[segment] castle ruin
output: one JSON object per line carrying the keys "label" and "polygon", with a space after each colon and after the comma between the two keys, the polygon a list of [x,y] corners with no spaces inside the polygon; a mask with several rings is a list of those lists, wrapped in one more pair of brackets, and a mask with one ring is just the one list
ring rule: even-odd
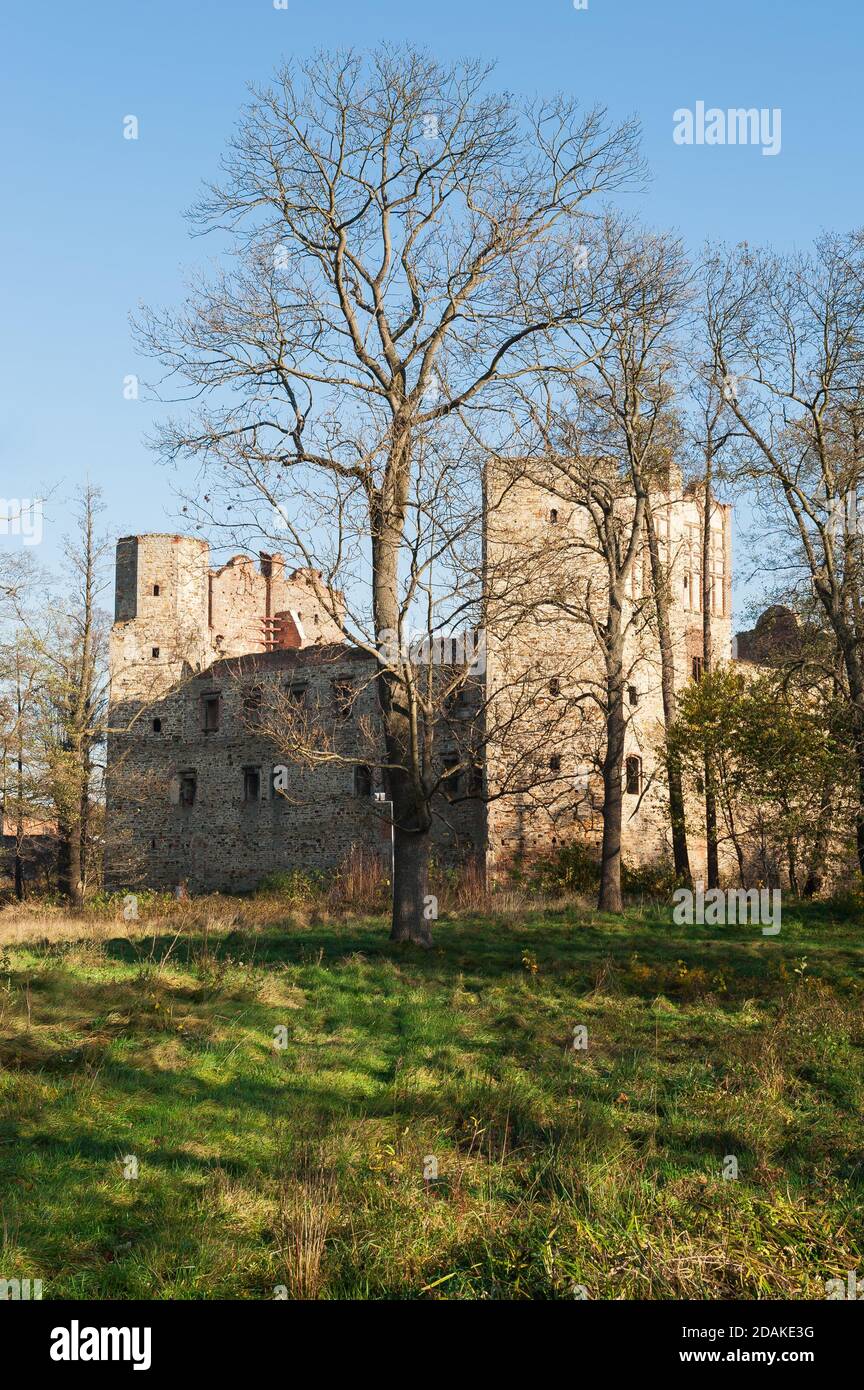
{"label": "castle ruin", "polygon": [[[192,891],[252,889],[268,875],[285,869],[334,869],[358,846],[389,857],[390,833],[384,783],[376,765],[376,659],[374,650],[347,643],[339,620],[341,600],[312,568],[288,571],[279,555],[239,556],[212,568],[207,541],[179,535],[148,534],[123,538],[117,543],[115,609],[110,648],[111,710],[108,756],[108,881],[166,889],[184,881]],[[597,775],[598,726],[588,696],[598,680],[597,655],[586,627],[538,592],[514,622],[501,576],[520,564],[544,583],[542,561],[562,536],[579,534],[578,509],[565,510],[554,496],[526,482],[486,509],[485,661],[448,714],[438,753],[445,761],[474,724],[482,730],[476,760],[439,798],[433,833],[433,853],[444,863],[474,859],[490,877],[578,836],[597,842],[603,791]],[[631,862],[643,862],[668,852],[669,825],[660,753],[663,731],[659,652],[649,628],[635,626],[627,641],[627,704],[623,848]],[[704,658],[701,602],[702,513],[700,501],[673,473],[667,491],[651,500],[668,572],[676,688],[699,676]],[[711,515],[712,659],[729,660],[731,653],[731,507],[717,503]],[[328,722],[328,758],[292,760],[276,743],[266,712],[277,698]],[[634,606],[648,584],[647,557],[642,554],[631,578]],[[577,565],[557,577],[558,590],[586,584]],[[704,845],[691,836],[693,866],[704,860]]]}

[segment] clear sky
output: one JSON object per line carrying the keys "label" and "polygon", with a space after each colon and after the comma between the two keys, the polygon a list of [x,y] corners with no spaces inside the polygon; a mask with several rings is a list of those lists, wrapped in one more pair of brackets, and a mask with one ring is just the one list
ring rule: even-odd
{"label": "clear sky", "polygon": [[[53,486],[38,557],[52,564],[66,520],[63,500],[86,475],[104,489],[112,533],[180,529],[170,475],[144,446],[156,406],[123,398],[124,377],[153,370],[133,352],[127,318],[140,300],[159,306],[182,298],[184,273],[213,254],[209,241],[191,239],[182,215],[216,165],[250,81],[266,81],[280,58],[307,55],[319,47],[368,46],[383,38],[422,43],[442,57],[480,55],[498,60],[497,85],[528,94],[562,89],[607,105],[613,115],[639,114],[653,182],[635,203],[650,225],[676,229],[695,252],[707,238],[804,247],[821,228],[848,230],[863,223],[861,162],[864,7],[860,0],[592,0],[583,11],[567,0],[422,0],[409,4],[386,0],[291,0],[280,10],[269,0],[45,0],[12,3],[5,10],[2,31],[3,216],[0,220],[0,382],[1,496],[24,499]],[[673,141],[673,113],[701,101],[708,107],[781,108],[781,152],[766,157],[758,146],[680,146]],[[138,117],[138,141],[123,139],[123,117]]]}

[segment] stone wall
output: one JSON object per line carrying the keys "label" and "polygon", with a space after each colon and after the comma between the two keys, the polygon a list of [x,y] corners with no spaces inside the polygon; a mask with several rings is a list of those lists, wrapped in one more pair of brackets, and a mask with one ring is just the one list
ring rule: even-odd
{"label": "stone wall", "polygon": [[[117,615],[111,641],[112,696],[109,756],[106,875],[112,886],[144,885],[165,890],[185,881],[192,891],[252,889],[271,872],[296,868],[335,870],[355,846],[374,850],[389,867],[391,834],[384,807],[374,799],[384,788],[376,768],[382,760],[373,656],[331,638],[338,629],[320,596],[320,579],[308,570],[285,576],[278,557],[259,568],[242,556],[211,572],[206,543],[175,536],[141,536],[117,543]],[[475,854],[483,835],[480,803],[452,804],[443,796],[436,808],[433,842],[436,855],[447,863]],[[297,756],[287,733],[280,744],[280,731],[298,718],[309,721],[326,756],[315,760]],[[288,768],[287,786],[273,787],[273,766]],[[275,634],[286,637],[283,647],[267,650]],[[272,625],[281,613],[292,617]]]}
{"label": "stone wall", "polygon": [[[389,860],[390,830],[372,796],[383,789],[380,775],[361,772],[382,762],[373,658],[340,640],[341,596],[327,590],[315,570],[285,571],[281,556],[236,557],[211,569],[206,541],[174,535],[123,537],[117,547],[115,620],[111,640],[112,705],[109,744],[107,877],[116,887],[139,883],[166,889],[184,880],[193,891],[251,889],[272,871],[297,867],[334,869],[354,846],[372,847]],[[596,579],[596,560],[572,544],[585,535],[586,516],[535,484],[501,487],[487,479],[486,556],[486,671],[477,682],[461,733],[453,720],[454,748],[471,741],[473,727],[487,741],[481,776],[490,801],[437,799],[434,838],[436,856],[449,863],[480,854],[491,874],[580,836],[596,844],[601,835],[603,722],[597,699],[604,678],[595,636],[568,604]],[[654,631],[640,618],[649,589],[647,552],[642,550],[628,598],[626,750],[636,780],[624,786],[624,854],[635,864],[668,854],[668,815],[660,749],[664,733],[659,661]],[[693,678],[702,657],[700,502],[682,490],[673,473],[668,491],[651,498],[663,554],[669,566],[677,689]],[[309,716],[332,725],[332,756],[308,760],[251,716],[249,692],[258,689],[266,709],[299,683]],[[729,659],[731,638],[731,508],[718,505],[712,519],[714,661]],[[272,768],[290,766],[286,795],[274,795]],[[337,710],[336,690],[354,692],[349,711]],[[704,857],[704,844],[691,838],[694,869]]]}
{"label": "stone wall", "polygon": [[[487,480],[487,680],[491,737],[486,768],[492,799],[488,813],[487,865],[490,875],[580,837],[597,849],[602,832],[603,785],[600,769],[606,729],[599,703],[603,693],[604,672],[599,646],[586,615],[602,618],[605,608],[604,566],[592,549],[591,525],[583,508],[562,503],[561,495],[517,477],[491,473]],[[664,726],[657,631],[649,622],[650,562],[645,545],[635,565],[624,617],[627,630],[624,661],[626,734],[622,839],[624,856],[635,865],[670,856],[667,796],[661,754]],[[682,689],[698,672],[703,653],[701,598],[701,509],[698,497],[684,493],[673,473],[669,491],[651,497],[662,556],[670,568],[669,583],[676,689]],[[713,660],[731,659],[731,508],[720,505],[712,513]],[[704,860],[704,844],[697,838],[692,841],[694,869]],[[635,759],[628,778],[627,759]]]}

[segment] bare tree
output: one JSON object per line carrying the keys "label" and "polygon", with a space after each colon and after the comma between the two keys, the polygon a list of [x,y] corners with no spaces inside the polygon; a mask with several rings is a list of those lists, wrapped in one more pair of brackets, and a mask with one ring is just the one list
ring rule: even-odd
{"label": "bare tree", "polygon": [[[701,671],[708,675],[714,667],[713,616],[716,598],[712,543],[713,523],[717,511],[715,487],[726,447],[735,440],[737,431],[725,412],[725,401],[733,389],[731,381],[725,381],[715,361],[701,362],[696,355],[690,383],[687,440],[692,459],[695,488],[701,491],[700,598],[702,613],[702,646]],[[709,889],[718,887],[720,879],[717,793],[714,767],[707,759],[703,771],[706,847],[706,878]]]}
{"label": "bare tree", "polygon": [[582,242],[588,200],[640,174],[634,123],[611,126],[602,108],[585,111],[564,97],[523,106],[488,91],[489,67],[476,61],[444,66],[421,52],[384,46],[367,55],[325,55],[279,74],[274,88],[255,92],[225,161],[225,178],[194,210],[195,226],[229,234],[235,255],[233,267],[210,284],[199,283],[178,315],[143,314],[142,343],[200,404],[196,418],[168,426],[159,442],[165,457],[197,460],[208,482],[199,492],[208,522],[260,531],[262,507],[278,517],[282,544],[323,573],[322,603],[336,579],[352,601],[339,619],[346,636],[380,655],[377,683],[396,840],[392,938],[430,943],[423,913],[436,771],[432,766],[436,710],[425,700],[411,661],[382,656],[391,642],[401,654],[412,621],[430,622],[422,598],[433,598],[433,632],[452,621],[461,604],[438,601],[439,572],[480,516],[479,460],[475,457],[473,499],[464,465],[473,444],[481,454],[493,445],[513,383],[537,376],[552,361],[564,327],[580,320],[582,309],[573,246]]}
{"label": "bare tree", "polygon": [[674,642],[670,617],[671,602],[670,579],[673,556],[662,554],[655,512],[655,499],[649,490],[645,507],[645,528],[650,567],[661,668],[661,690],[666,735],[665,754],[673,861],[676,876],[687,884],[691,878],[687,836],[685,800],[681,765],[668,736],[674,725],[677,713]]}
{"label": "bare tree", "polygon": [[32,858],[34,833],[45,829],[51,814],[50,802],[46,796],[44,766],[40,759],[37,732],[40,725],[40,664],[28,636],[19,620],[21,612],[33,603],[44,586],[44,578],[29,553],[2,556],[0,563],[0,618],[2,622],[0,641],[0,755],[2,762],[3,831],[10,834],[13,884],[16,896],[20,901],[25,895],[25,871],[28,860]]}
{"label": "bare tree", "polygon": [[737,457],[737,476],[754,485],[768,533],[785,538],[783,565],[777,540],[772,547],[772,568],[806,578],[832,632],[843,664],[858,782],[856,838],[859,867],[864,874],[864,693],[861,528],[857,506],[864,471],[864,234],[821,236],[812,254],[783,256],[742,246],[713,253],[707,264],[704,315],[718,379],[724,386],[724,409],[744,438]]}
{"label": "bare tree", "polygon": [[[554,386],[530,403],[527,429],[538,438],[537,463],[528,468],[538,484],[570,505],[574,518],[548,549],[545,561],[535,558],[534,570],[545,574],[545,601],[556,618],[563,616],[590,632],[601,656],[603,675],[596,696],[603,720],[603,829],[599,907],[614,912],[622,911],[621,880],[622,802],[630,664],[644,659],[645,646],[658,612],[657,596],[645,579],[645,531],[650,492],[668,483],[670,411],[675,370],[674,340],[686,300],[688,273],[679,244],[668,238],[634,231],[626,222],[607,216],[595,240],[585,268],[590,283],[591,319],[568,327],[569,363],[560,363]],[[666,678],[674,682],[674,667],[666,667]],[[675,827],[683,828],[679,810]],[[654,590],[662,589],[657,573]]]}
{"label": "bare tree", "polygon": [[39,757],[39,685],[40,669],[21,630],[13,628],[0,647],[0,682],[3,692],[0,702],[0,756],[2,760],[2,788],[3,834],[12,833],[12,874],[15,896],[20,901],[25,897],[25,869],[33,847],[34,832],[45,830],[51,813],[51,805],[46,799],[44,767]]}

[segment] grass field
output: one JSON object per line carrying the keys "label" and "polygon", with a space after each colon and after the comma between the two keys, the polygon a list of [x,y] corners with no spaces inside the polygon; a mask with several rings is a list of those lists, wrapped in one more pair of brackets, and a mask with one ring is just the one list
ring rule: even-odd
{"label": "grass field", "polygon": [[[384,920],[291,915],[274,900],[236,902],[222,898],[186,904],[134,930],[111,918],[0,920],[0,1277],[42,1278],[45,1298],[571,1298],[614,1299],[825,1297],[824,1280],[864,1269],[864,1040],[861,922],[837,919],[830,908],[785,909],[782,935],[764,939],[755,928],[678,928],[646,908],[609,922],[576,905],[438,922],[436,948],[428,955],[388,944]],[[573,1048],[575,1026],[587,1027],[587,1048]],[[738,1163],[738,1180],[721,1176],[729,1155]]]}

